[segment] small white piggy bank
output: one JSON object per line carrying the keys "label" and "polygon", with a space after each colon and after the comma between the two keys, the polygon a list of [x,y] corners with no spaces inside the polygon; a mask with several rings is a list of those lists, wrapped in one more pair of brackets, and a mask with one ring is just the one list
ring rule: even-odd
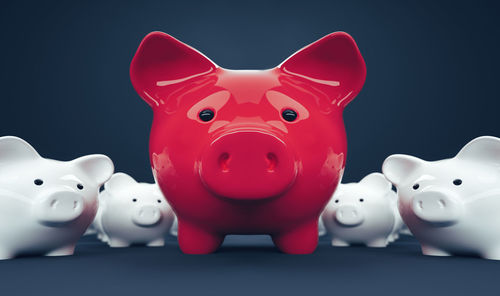
{"label": "small white piggy bank", "polygon": [[373,173],[363,178],[359,183],[339,184],[335,193],[321,216],[325,226],[332,239],[332,246],[348,246],[352,244],[363,244],[369,247],[386,247],[395,229],[396,218],[391,195],[396,194],[392,189],[392,184],[380,173]]}
{"label": "small white piggy bank", "polygon": [[0,259],[7,259],[22,255],[38,255],[55,256],[72,255],[77,241],[85,231],[96,215],[98,189],[112,174],[114,169],[112,161],[104,155],[90,155],[81,157],[71,161],[60,161],[42,158],[33,147],[20,138],[10,136],[0,137]]}
{"label": "small white piggy bank", "polygon": [[107,243],[111,247],[127,247],[134,244],[144,244],[148,246],[163,246],[165,242],[165,237],[168,233],[172,225],[175,218],[173,211],[163,196],[157,184],[139,183],[127,174],[121,173],[116,173],[111,178],[104,186],[105,189],[99,194],[99,209],[93,224],[98,233],[98,238]]}
{"label": "small white piggy bank", "polygon": [[403,233],[406,226],[405,226],[401,216],[398,209],[398,198],[397,194],[393,191],[391,189],[391,193],[387,196],[390,198],[391,202],[391,206],[393,209],[395,217],[395,221],[392,233],[389,237],[389,243],[393,242],[399,238],[400,233]]}
{"label": "small white piggy bank", "polygon": [[474,139],[469,143],[453,158],[430,162],[406,155],[393,155],[388,157],[383,164],[383,171],[386,177],[398,188],[399,200],[399,209],[404,221],[413,234],[419,241],[424,255],[441,256],[448,256],[452,254],[468,254],[477,255],[489,259],[500,260],[500,138],[486,136]]}

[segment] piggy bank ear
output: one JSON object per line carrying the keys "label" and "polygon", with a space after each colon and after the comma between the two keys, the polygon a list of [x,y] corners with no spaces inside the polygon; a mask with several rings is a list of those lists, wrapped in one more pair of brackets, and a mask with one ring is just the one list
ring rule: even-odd
{"label": "piggy bank ear", "polygon": [[366,66],[357,46],[351,36],[343,32],[336,32],[326,36],[298,51],[282,63],[279,67],[285,72],[308,80],[320,86],[325,89],[331,99],[333,104],[343,108],[359,93],[364,83],[366,75]]}
{"label": "piggy bank ear", "polygon": [[162,32],[152,32],[143,39],[132,61],[130,68],[130,75],[133,86],[139,95],[153,108],[160,106],[168,93],[174,91],[183,82],[214,72],[217,66],[202,54],[189,46]]}
{"label": "piggy bank ear", "polygon": [[486,163],[499,167],[500,163],[500,139],[495,137],[489,136],[482,136],[484,137],[479,137],[471,141],[462,148],[456,156],[456,158],[465,160],[469,160]]}
{"label": "piggy bank ear", "polygon": [[132,185],[137,183],[136,180],[127,174],[119,172],[112,175],[110,179],[104,184],[105,190],[109,191],[113,191],[122,189],[127,186]]}
{"label": "piggy bank ear", "polygon": [[390,191],[392,187],[392,184],[385,178],[383,174],[379,173],[373,173],[364,177],[359,183],[363,184],[376,191],[385,192]]}
{"label": "piggy bank ear", "polygon": [[98,154],[84,156],[73,160],[70,162],[77,167],[93,180],[100,186],[106,182],[112,175],[114,170],[114,165],[110,158],[104,155]]}
{"label": "piggy bank ear", "polygon": [[11,136],[0,137],[0,165],[7,163],[15,162],[25,160],[31,160],[41,158],[35,149],[28,143],[22,139],[17,137]]}
{"label": "piggy bank ear", "polygon": [[384,162],[382,167],[382,171],[386,178],[395,185],[398,186],[409,175],[426,162],[416,157],[407,155],[397,154],[388,157]]}

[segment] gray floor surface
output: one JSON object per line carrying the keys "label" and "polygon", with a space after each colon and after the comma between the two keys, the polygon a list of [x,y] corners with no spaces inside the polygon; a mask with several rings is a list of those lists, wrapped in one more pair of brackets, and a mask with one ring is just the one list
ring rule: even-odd
{"label": "gray floor surface", "polygon": [[0,261],[0,295],[175,295],[395,295],[500,295],[497,280],[500,269],[500,262],[484,260],[472,257],[426,257],[421,255],[418,243],[413,237],[405,236],[386,248],[378,249],[361,247],[337,248],[331,247],[327,237],[321,238],[315,254],[298,256],[282,254],[276,250],[268,236],[228,236],[220,250],[216,254],[197,256],[181,254],[174,237],[169,237],[165,247],[156,248],[136,247],[113,250],[92,237],[83,237],[79,243],[75,255],[68,257],[29,257]]}

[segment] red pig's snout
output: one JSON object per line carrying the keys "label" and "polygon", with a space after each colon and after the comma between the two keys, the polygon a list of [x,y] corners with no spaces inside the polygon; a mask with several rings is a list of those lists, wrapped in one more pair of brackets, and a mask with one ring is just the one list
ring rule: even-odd
{"label": "red pig's snout", "polygon": [[273,134],[258,130],[242,130],[224,134],[213,141],[203,155],[201,161],[200,175],[203,182],[208,189],[217,195],[228,198],[244,200],[261,199],[274,197],[283,193],[291,186],[295,179],[297,172],[294,156],[285,142]]}

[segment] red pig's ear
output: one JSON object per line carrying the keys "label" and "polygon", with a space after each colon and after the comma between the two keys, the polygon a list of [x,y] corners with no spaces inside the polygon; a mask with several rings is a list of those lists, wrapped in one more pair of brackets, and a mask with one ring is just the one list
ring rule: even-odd
{"label": "red pig's ear", "polygon": [[218,67],[214,63],[198,51],[167,34],[160,32],[152,32],[143,39],[132,61],[130,68],[130,75],[133,86],[140,96],[153,108],[158,107],[163,101],[165,94],[176,89],[180,83],[205,75],[212,73]]}
{"label": "red pig's ear", "polygon": [[332,100],[332,103],[343,108],[358,94],[364,83],[366,75],[366,67],[363,59],[355,42],[350,35],[344,32],[335,32],[324,37],[298,51],[282,63],[279,67],[286,73],[306,79],[318,85],[327,92]]}

